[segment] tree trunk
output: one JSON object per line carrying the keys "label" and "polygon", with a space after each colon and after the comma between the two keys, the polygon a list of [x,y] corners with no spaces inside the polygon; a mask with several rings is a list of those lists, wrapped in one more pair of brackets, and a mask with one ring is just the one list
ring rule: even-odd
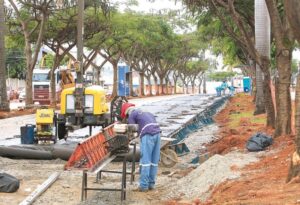
{"label": "tree trunk", "polygon": [[5,24],[4,5],[4,0],[0,0],[0,110],[7,111],[9,110],[9,105],[7,97],[6,81],[6,77],[5,58],[5,32],[4,34],[5,28]]}
{"label": "tree trunk", "polygon": [[[291,134],[291,99],[290,92],[291,70],[291,55],[285,55],[281,52],[276,58],[277,65],[279,77],[278,80],[278,87],[277,85],[278,93],[278,102],[276,122],[275,136],[277,136]],[[289,54],[291,54],[291,50],[289,50]],[[277,48],[282,51],[283,49]]]}
{"label": "tree trunk", "polygon": [[272,95],[271,92],[271,81],[270,72],[268,71],[264,73],[264,89],[265,103],[267,115],[267,126],[269,126],[273,128],[275,128],[275,112]]}
{"label": "tree trunk", "polygon": [[288,176],[286,181],[288,182],[292,180],[295,177],[299,176],[300,172],[300,157],[299,159],[300,153],[300,75],[298,72],[296,88],[295,103],[295,125],[296,137],[295,142],[296,146],[296,150],[293,155],[292,158],[290,165],[289,170]]}
{"label": "tree trunk", "polygon": [[112,96],[110,97],[115,98],[113,97],[117,96],[118,79],[117,77],[118,69],[117,62],[114,62],[112,63],[113,67],[113,85]]}
{"label": "tree trunk", "polygon": [[201,94],[201,85],[203,80],[200,78],[199,77],[199,81],[198,90],[199,88],[198,93]]}
{"label": "tree trunk", "polygon": [[264,86],[263,74],[258,64],[256,66],[256,95],[255,108],[254,115],[258,115],[266,112],[265,107],[265,102],[264,89],[263,85]]}
{"label": "tree trunk", "polygon": [[189,94],[189,89],[188,84],[185,84],[186,90],[186,94]]}
{"label": "tree trunk", "polygon": [[177,85],[176,87],[177,83],[177,79],[174,79],[174,94],[177,94]]}
{"label": "tree trunk", "polygon": [[206,94],[207,93],[206,86],[206,77],[204,73],[203,78],[203,93]]}
{"label": "tree trunk", "polygon": [[51,107],[52,105],[55,109],[56,105],[56,89],[55,74],[55,68],[53,67],[50,72],[50,101]]}
{"label": "tree trunk", "polygon": [[140,96],[145,96],[144,85],[144,73],[142,72],[138,73],[140,74]]}
{"label": "tree trunk", "polygon": [[99,85],[100,85],[100,68],[96,68],[96,77],[95,75],[96,80],[96,84]]}
{"label": "tree trunk", "polygon": [[166,92],[165,92],[168,96],[169,92],[169,82],[167,78],[165,78],[165,88]]}
{"label": "tree trunk", "polygon": [[300,8],[300,4],[299,0],[284,0],[284,4],[285,12],[287,16],[292,29],[293,29],[293,33],[295,36],[299,44],[300,42]]}
{"label": "tree trunk", "polygon": [[147,76],[146,78],[148,83],[149,95],[152,96],[153,95],[152,92],[151,77],[152,76]]}
{"label": "tree trunk", "polygon": [[163,79],[165,79],[161,76],[159,76],[160,80],[160,94],[165,94],[163,87]]}
{"label": "tree trunk", "polygon": [[191,82],[192,86],[192,94],[195,94],[195,82],[193,81]]}
{"label": "tree trunk", "polygon": [[25,48],[26,64],[27,69],[26,76],[26,92],[25,105],[27,106],[33,104],[33,95],[32,84],[32,80],[33,70],[31,69],[32,57],[31,45],[29,42],[29,36],[25,34]]}
{"label": "tree trunk", "polygon": [[296,150],[299,155],[300,153],[300,74],[298,74],[297,79],[296,91],[295,100],[295,124],[296,138],[295,143],[296,141]]}
{"label": "tree trunk", "polygon": [[157,83],[158,80],[156,76],[157,75],[153,75],[154,80],[155,94],[155,95],[159,95],[159,94],[158,81]]}

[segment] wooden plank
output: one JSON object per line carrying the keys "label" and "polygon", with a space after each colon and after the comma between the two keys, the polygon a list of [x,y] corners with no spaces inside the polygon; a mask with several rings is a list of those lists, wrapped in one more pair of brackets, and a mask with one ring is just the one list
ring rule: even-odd
{"label": "wooden plank", "polygon": [[60,175],[60,173],[59,172],[55,172],[41,185],[20,203],[19,205],[29,205],[31,204],[44,192],[57,180]]}
{"label": "wooden plank", "polygon": [[161,140],[164,141],[169,141],[170,142],[176,140],[175,138],[163,137],[161,137]]}
{"label": "wooden plank", "polygon": [[116,158],[116,155],[114,155],[112,156],[107,159],[102,163],[101,164],[100,166],[96,168],[93,172],[94,174],[99,172],[100,171],[107,165]]}

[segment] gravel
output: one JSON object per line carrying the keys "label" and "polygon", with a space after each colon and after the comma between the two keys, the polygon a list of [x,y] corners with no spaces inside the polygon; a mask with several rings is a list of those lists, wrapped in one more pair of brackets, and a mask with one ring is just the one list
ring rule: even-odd
{"label": "gravel", "polygon": [[[214,186],[223,182],[226,180],[232,180],[240,178],[240,174],[238,171],[234,171],[230,168],[233,166],[240,168],[250,163],[256,162],[258,159],[255,153],[243,153],[235,151],[222,156],[220,155],[215,155],[213,156],[198,167],[189,174],[183,178],[179,179],[176,183],[176,190],[171,191],[165,198],[172,198],[180,195],[187,199],[199,198],[204,201],[210,194],[211,186]],[[175,186],[174,184],[170,187]],[[189,187],[187,190],[187,186]]]}

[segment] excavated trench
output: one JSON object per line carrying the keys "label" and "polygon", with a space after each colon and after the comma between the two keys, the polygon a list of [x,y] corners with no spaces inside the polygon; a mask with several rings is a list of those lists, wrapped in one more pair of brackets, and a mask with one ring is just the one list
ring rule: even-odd
{"label": "excavated trench", "polygon": [[[179,149],[177,145],[182,143],[189,134],[209,124],[214,123],[212,118],[225,103],[228,99],[228,96],[218,97],[211,95],[192,95],[160,101],[150,103],[139,106],[142,110],[148,111],[154,114],[162,130],[162,137],[169,138],[174,138],[175,140],[171,142],[167,141],[162,141],[162,148],[171,145],[171,147],[175,147],[176,154],[183,154],[184,152],[188,152],[188,147],[181,146]],[[12,158],[27,159],[40,159],[49,160],[59,158],[64,160],[68,160],[78,142],[77,136],[69,138],[71,139],[65,142],[61,141],[59,143],[52,145],[24,145],[0,146],[0,156]]]}

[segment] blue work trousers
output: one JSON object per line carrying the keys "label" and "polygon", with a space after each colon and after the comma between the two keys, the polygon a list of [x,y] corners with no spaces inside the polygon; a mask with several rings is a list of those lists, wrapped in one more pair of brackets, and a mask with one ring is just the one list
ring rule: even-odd
{"label": "blue work trousers", "polygon": [[151,135],[147,134],[141,137],[140,142],[141,159],[140,160],[140,177],[139,181],[140,185],[140,188],[144,190],[153,189],[155,184],[155,181],[158,169],[158,164],[160,156],[160,134],[158,133],[159,134]]}

